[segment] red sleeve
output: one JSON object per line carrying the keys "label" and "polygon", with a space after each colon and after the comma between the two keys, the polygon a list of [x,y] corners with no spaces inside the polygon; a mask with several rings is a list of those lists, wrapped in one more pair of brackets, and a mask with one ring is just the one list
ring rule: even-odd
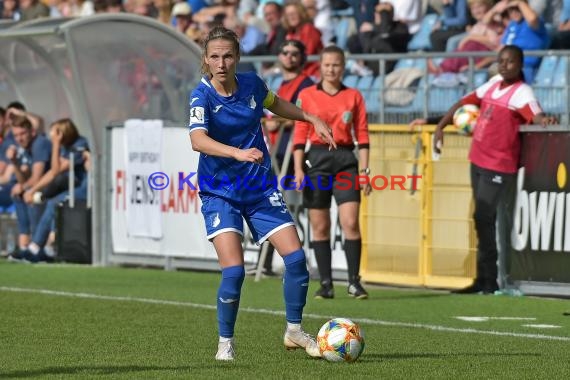
{"label": "red sleeve", "polygon": [[[294,149],[304,149],[309,136],[310,131],[312,127],[310,123],[303,121],[295,121],[294,129],[293,134],[293,143]],[[302,108],[303,102],[306,101],[305,96],[307,90],[303,90],[298,94],[297,105]]]}
{"label": "red sleeve", "polygon": [[359,148],[369,148],[369,138],[367,117],[365,105],[364,100],[360,92],[355,91],[355,96],[356,100],[354,112],[354,117],[353,126],[356,140],[358,143]]}
{"label": "red sleeve", "polygon": [[306,55],[310,55],[317,54],[323,49],[323,45],[321,39],[321,34],[319,30],[310,23],[305,23],[300,29],[298,35],[299,40],[303,42],[305,46],[306,50]]}
{"label": "red sleeve", "polygon": [[534,113],[533,109],[530,104],[526,104],[525,106],[519,109],[517,109],[517,113],[528,123],[532,123],[535,116],[542,111]]}
{"label": "red sleeve", "polygon": [[478,97],[475,91],[472,92],[464,96],[460,101],[462,105],[471,104],[476,105],[480,107],[481,103],[481,98]]}

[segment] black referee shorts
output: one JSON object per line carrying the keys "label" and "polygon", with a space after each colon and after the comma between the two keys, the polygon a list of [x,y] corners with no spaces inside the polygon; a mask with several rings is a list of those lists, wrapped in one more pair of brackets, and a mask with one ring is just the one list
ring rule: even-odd
{"label": "black referee shorts", "polygon": [[306,161],[311,165],[305,164],[305,170],[306,176],[303,191],[303,207],[311,209],[326,209],[331,207],[331,201],[333,195],[337,205],[350,201],[360,202],[360,190],[356,178],[358,174],[358,161],[353,152],[353,148],[338,147],[338,149],[329,151],[327,146],[312,146],[306,156]]}

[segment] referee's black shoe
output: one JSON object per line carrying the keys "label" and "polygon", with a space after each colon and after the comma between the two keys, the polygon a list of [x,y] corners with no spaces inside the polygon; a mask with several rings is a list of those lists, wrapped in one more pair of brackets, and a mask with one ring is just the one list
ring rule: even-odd
{"label": "referee's black shoe", "polygon": [[357,299],[366,299],[368,298],[368,294],[364,288],[362,286],[360,282],[360,277],[358,277],[352,281],[349,285],[347,290],[349,295]]}
{"label": "referee's black shoe", "polygon": [[483,294],[487,295],[490,294],[494,294],[498,290],[498,286],[496,284],[490,284],[482,285],[476,282],[471,285],[467,287],[451,291],[451,293],[456,294]]}
{"label": "referee's black shoe", "polygon": [[315,293],[315,299],[333,299],[334,297],[334,289],[332,283],[329,281],[325,281],[321,283],[321,287]]}

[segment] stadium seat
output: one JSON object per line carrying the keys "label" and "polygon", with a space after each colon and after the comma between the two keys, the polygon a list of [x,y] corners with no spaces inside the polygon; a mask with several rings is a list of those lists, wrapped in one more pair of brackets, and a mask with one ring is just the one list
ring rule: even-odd
{"label": "stadium seat", "polygon": [[345,86],[355,88],[357,85],[358,81],[360,77],[358,75],[350,74],[351,75],[347,75],[343,80],[343,83]]}
{"label": "stadium seat", "polygon": [[283,80],[283,78],[281,75],[277,75],[272,78],[270,83],[269,85],[270,89],[274,92],[277,92]]}
{"label": "stadium seat", "polygon": [[365,103],[366,103],[367,98],[369,97],[369,93],[374,90],[371,87],[376,77],[372,76],[365,76],[360,78],[356,86],[356,87],[361,93],[364,99]]}
{"label": "stadium seat", "polygon": [[466,37],[469,34],[465,32],[465,33],[458,34],[451,37],[447,40],[446,47],[446,52],[454,52],[458,47],[462,39]]}
{"label": "stadium seat", "polygon": [[415,96],[412,102],[408,105],[404,106],[385,105],[385,113],[390,114],[388,113],[404,114],[419,113],[423,112],[424,108],[424,100],[425,98],[424,89],[426,85],[426,80],[423,76],[419,81],[418,86],[411,87],[404,90],[415,90],[416,92]]}
{"label": "stadium seat", "polygon": [[450,107],[454,104],[463,96],[465,92],[462,86],[446,88],[444,87],[440,87],[430,86],[428,96],[428,108],[430,112],[439,113],[444,113],[448,111]]}
{"label": "stadium seat", "polygon": [[488,74],[487,70],[478,70],[474,72],[473,81],[474,88],[480,87],[482,85],[488,80]]}
{"label": "stadium seat", "polygon": [[333,9],[331,12],[331,16],[334,17],[352,17],[354,16],[354,12],[352,8],[350,6],[345,9]]}
{"label": "stadium seat", "polygon": [[395,69],[404,68],[408,68],[415,67],[421,69],[426,69],[427,65],[427,60],[422,58],[405,58],[398,60],[398,61],[395,66]]}
{"label": "stadium seat", "polygon": [[564,114],[568,112],[567,91],[566,86],[568,82],[567,73],[568,57],[559,57],[556,66],[553,70],[552,75],[553,78],[550,87],[542,86],[536,89],[538,99],[546,112],[552,114]]}
{"label": "stadium seat", "polygon": [[553,81],[553,75],[558,62],[558,56],[546,56],[542,58],[539,68],[536,73],[534,78],[533,85],[542,87],[546,87],[552,85]]}
{"label": "stadium seat", "polygon": [[368,114],[372,113],[374,114],[379,112],[380,108],[380,92],[382,89],[383,85],[381,76],[372,77],[374,78],[370,86],[369,91],[365,94],[363,94],[365,98],[366,107]]}
{"label": "stadium seat", "polygon": [[554,73],[554,77],[557,78],[555,85],[565,86],[568,82],[568,65],[569,57],[567,56],[563,56],[559,57],[557,65]]}
{"label": "stadium seat", "polygon": [[334,33],[336,40],[336,45],[342,49],[347,51],[347,42],[349,34],[351,19],[347,17],[344,17],[337,20],[335,24]]}
{"label": "stadium seat", "polygon": [[417,33],[415,33],[411,39],[408,44],[408,51],[421,50],[431,50],[430,34],[431,34],[433,27],[436,23],[438,19],[439,15],[434,13],[430,14],[427,14],[423,17],[420,28]]}
{"label": "stadium seat", "polygon": [[555,76],[554,76],[558,61],[558,56],[544,56],[542,59],[533,81],[533,88],[536,96],[542,106],[547,113],[552,113],[556,107],[555,97],[556,97],[555,89],[553,88]]}
{"label": "stadium seat", "polygon": [[361,77],[358,82],[356,88],[362,92],[367,92],[370,88],[375,78],[374,76],[364,76],[366,77]]}

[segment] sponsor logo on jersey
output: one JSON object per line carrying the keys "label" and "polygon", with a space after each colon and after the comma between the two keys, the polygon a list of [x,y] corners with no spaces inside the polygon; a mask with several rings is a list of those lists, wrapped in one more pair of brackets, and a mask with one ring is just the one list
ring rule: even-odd
{"label": "sponsor logo on jersey", "polygon": [[204,108],[202,107],[192,107],[190,111],[190,125],[195,124],[204,124]]}

